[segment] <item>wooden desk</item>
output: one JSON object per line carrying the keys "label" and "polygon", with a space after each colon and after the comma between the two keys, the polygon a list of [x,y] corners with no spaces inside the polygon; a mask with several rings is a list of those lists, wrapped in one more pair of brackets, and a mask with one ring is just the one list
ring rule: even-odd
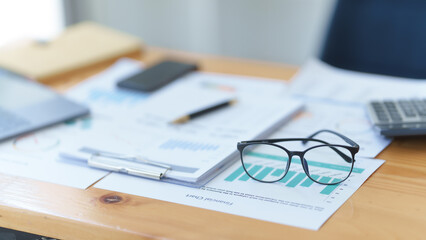
{"label": "wooden desk", "polygon": [[[187,239],[308,239],[426,239],[426,138],[397,139],[377,157],[387,160],[385,164],[331,217],[319,231],[311,231],[182,205],[93,188],[83,190],[6,175],[0,175],[0,226],[62,239],[155,239],[160,238]],[[297,68],[282,64],[249,61],[168,51],[150,47],[140,59],[148,64],[165,56],[169,56],[200,61],[202,71],[209,71],[275,78],[288,79],[296,72]],[[109,64],[102,64],[64,77],[60,80],[51,84],[55,88],[62,90],[106,68]]]}

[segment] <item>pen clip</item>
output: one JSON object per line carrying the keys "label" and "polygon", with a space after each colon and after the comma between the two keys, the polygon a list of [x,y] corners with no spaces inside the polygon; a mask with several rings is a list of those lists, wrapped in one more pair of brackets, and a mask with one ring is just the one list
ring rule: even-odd
{"label": "pen clip", "polygon": [[144,158],[137,156],[124,155],[112,153],[100,152],[92,153],[88,160],[88,165],[92,167],[103,169],[116,172],[120,172],[132,175],[154,179],[159,180],[164,177],[166,172],[172,168],[164,164],[156,163]]}

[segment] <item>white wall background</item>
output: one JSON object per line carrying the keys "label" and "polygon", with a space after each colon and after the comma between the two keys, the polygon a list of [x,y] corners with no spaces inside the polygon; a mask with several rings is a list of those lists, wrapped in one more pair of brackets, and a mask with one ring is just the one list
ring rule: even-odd
{"label": "white wall background", "polygon": [[92,20],[138,36],[144,40],[148,45],[220,55],[290,63],[295,64],[302,64],[306,59],[319,53],[330,16],[334,8],[335,0],[101,0],[65,1],[68,23],[84,20]]}
{"label": "white wall background", "polygon": [[31,0],[0,0],[0,46],[15,42],[15,41],[28,38],[42,40],[50,39],[60,33],[63,29],[65,24],[64,19],[62,1],[58,0],[41,0],[37,1]]}

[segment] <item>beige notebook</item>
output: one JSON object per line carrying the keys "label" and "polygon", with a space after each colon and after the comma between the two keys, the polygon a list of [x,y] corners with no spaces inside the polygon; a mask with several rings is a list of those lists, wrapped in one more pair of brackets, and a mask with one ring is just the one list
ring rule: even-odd
{"label": "beige notebook", "polygon": [[48,43],[41,43],[33,41],[28,41],[0,48],[0,67],[2,67],[38,80],[44,81],[58,75],[72,71],[84,67],[123,56],[135,54],[141,51],[142,43],[140,39],[124,33],[90,22],[84,22],[72,26],[66,29],[60,36]]}

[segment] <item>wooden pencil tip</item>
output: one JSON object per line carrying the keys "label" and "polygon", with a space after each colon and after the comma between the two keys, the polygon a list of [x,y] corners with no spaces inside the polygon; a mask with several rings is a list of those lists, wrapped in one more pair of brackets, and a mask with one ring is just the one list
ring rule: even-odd
{"label": "wooden pencil tip", "polygon": [[183,116],[172,121],[171,123],[174,124],[181,124],[186,122],[190,120],[190,118],[187,114],[186,116]]}

